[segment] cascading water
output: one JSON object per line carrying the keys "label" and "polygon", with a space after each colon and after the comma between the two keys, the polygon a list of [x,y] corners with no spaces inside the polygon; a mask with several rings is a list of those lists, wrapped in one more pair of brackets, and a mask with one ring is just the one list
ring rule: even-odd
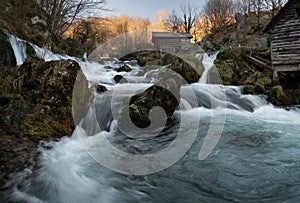
{"label": "cascading water", "polygon": [[[71,137],[64,137],[58,142],[45,143],[38,149],[41,153],[35,170],[26,169],[20,178],[12,179],[6,186],[6,190],[2,192],[2,202],[40,202],[55,203],[76,202],[81,203],[99,202],[103,203],[136,202],[284,202],[300,202],[300,159],[300,112],[298,108],[287,110],[280,108],[276,108],[267,102],[264,96],[248,95],[243,95],[240,87],[205,84],[213,58],[204,57],[205,73],[198,83],[182,86],[181,91],[181,108],[175,112],[173,122],[156,137],[149,140],[137,140],[127,137],[116,128],[116,124],[111,115],[111,94],[95,94],[94,100],[88,113],[79,124]],[[194,133],[198,135],[191,149],[176,163],[169,168],[154,174],[142,176],[124,175],[112,171],[104,167],[92,158],[91,154],[101,149],[103,137],[107,138],[113,145],[120,149],[134,154],[155,152],[169,145],[179,131],[189,134]],[[114,70],[119,63],[108,62],[104,65],[80,61],[83,72],[91,84],[103,83],[111,92],[117,89],[126,94],[130,92],[141,91],[150,86],[149,82],[156,80],[155,74],[141,76],[137,74],[139,69],[138,65],[131,63],[126,63],[134,70],[129,73],[122,72],[118,73]],[[223,114],[219,106],[224,106],[226,110],[226,119],[222,135],[216,148],[206,159],[199,161],[199,151],[209,130],[213,117],[217,118]],[[122,74],[130,83],[116,85],[113,81],[113,77],[118,74]],[[187,119],[186,123],[193,124],[200,119],[200,124],[196,126],[186,125],[178,127],[182,118]],[[54,55],[48,54],[48,59],[61,59],[67,56]],[[195,100],[188,89],[192,89],[197,99]],[[108,63],[113,69],[107,69]],[[42,50],[36,47],[37,53]],[[217,105],[213,105],[213,101],[217,101]],[[221,100],[226,96],[226,101]]]}
{"label": "cascading water", "polygon": [[26,41],[20,39],[13,35],[11,35],[7,33],[6,36],[7,34],[10,43],[14,52],[15,57],[16,59],[17,65],[21,65],[27,57],[26,48]]}
{"label": "cascading water", "polygon": [[215,59],[216,60],[218,53],[217,51],[216,53],[212,53],[210,56],[208,53],[201,54],[197,54],[196,57],[200,59],[203,59],[202,62],[204,68],[205,68],[199,81],[200,84],[205,84],[207,83],[208,75],[209,71],[213,68],[214,64]]}

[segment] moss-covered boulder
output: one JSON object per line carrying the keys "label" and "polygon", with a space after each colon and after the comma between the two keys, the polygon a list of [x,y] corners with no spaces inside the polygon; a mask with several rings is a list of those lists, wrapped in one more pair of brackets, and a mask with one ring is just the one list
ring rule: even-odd
{"label": "moss-covered boulder", "polygon": [[197,72],[196,67],[192,67],[190,64],[183,60],[178,58],[178,59],[175,60],[168,68],[174,71],[182,76],[187,82],[188,83],[193,83],[198,82],[201,76],[202,75],[198,72],[201,70],[198,70]]}
{"label": "moss-covered boulder", "polygon": [[286,90],[284,90],[282,86],[279,85],[272,87],[270,91],[269,89],[267,96],[268,94],[268,100],[273,104],[277,106],[288,106],[293,104],[293,96],[290,91]]}
{"label": "moss-covered boulder", "polygon": [[[169,120],[172,116],[176,108],[179,104],[178,99],[180,98],[176,98],[176,96],[166,89],[162,87],[154,85],[143,92],[136,95],[131,98],[129,109],[129,113],[130,117],[133,122],[137,127],[144,128],[148,127],[151,123],[149,116],[150,110],[154,107],[159,106],[163,108],[166,114],[166,118],[157,118],[155,119]],[[156,115],[155,111],[154,113],[153,111],[154,115]]]}
{"label": "moss-covered boulder", "polygon": [[158,110],[153,107],[160,107],[164,110],[165,114],[164,118],[157,116],[157,118],[154,118],[156,122],[161,121],[161,122],[170,120],[171,119],[176,108],[179,104],[180,98],[180,86],[184,83],[184,79],[178,74],[168,70],[165,72],[161,72],[158,76],[161,82],[157,83],[158,84],[152,86],[143,92],[137,94],[132,97],[129,104],[129,112],[127,112],[127,109],[123,110],[123,113],[128,113],[132,121],[137,127],[144,128],[148,127],[151,123],[150,118],[150,111],[154,109],[154,112],[152,112],[152,115],[159,115]]}
{"label": "moss-covered boulder", "polygon": [[72,97],[73,89],[77,74],[80,68],[76,62],[72,61],[58,61],[46,62],[37,58],[29,58],[19,67],[14,68],[3,78],[1,78],[2,84],[6,85],[6,89],[0,89],[2,104],[0,108],[7,109],[1,119],[6,126],[4,134],[18,134],[18,136],[24,136],[36,141],[41,140],[55,138],[71,134],[74,124],[72,117]]}

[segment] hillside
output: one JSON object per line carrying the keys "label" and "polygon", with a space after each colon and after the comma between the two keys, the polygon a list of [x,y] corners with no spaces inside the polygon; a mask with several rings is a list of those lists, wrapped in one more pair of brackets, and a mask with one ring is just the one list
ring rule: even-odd
{"label": "hillside", "polygon": [[38,5],[34,0],[17,0],[19,1],[11,0],[1,1],[0,6],[0,29],[10,33],[18,37],[29,41],[40,46],[44,46],[47,41],[48,31],[48,26],[47,17],[45,13]]}

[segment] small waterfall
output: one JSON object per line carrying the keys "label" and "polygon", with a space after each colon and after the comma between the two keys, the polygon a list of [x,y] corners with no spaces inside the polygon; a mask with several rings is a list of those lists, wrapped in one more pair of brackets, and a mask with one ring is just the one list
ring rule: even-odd
{"label": "small waterfall", "polygon": [[16,59],[17,65],[19,65],[23,64],[23,63],[27,57],[26,48],[26,41],[20,39],[13,35],[6,33],[6,34],[8,37],[10,43],[14,52],[15,57]]}
{"label": "small waterfall", "polygon": [[7,36],[14,52],[15,57],[16,59],[17,65],[22,65],[26,58],[28,57],[26,51],[27,45],[31,45],[35,52],[37,57],[45,60],[46,61],[65,60],[73,60],[79,63],[79,65],[82,61],[82,59],[77,58],[66,55],[60,54],[55,54],[51,51],[46,48],[41,48],[36,45],[21,39],[15,36],[8,33],[6,33]]}
{"label": "small waterfall", "polygon": [[214,62],[218,54],[218,52],[211,54],[210,56],[208,53],[200,54],[197,55],[197,58],[201,59],[202,57],[202,65],[203,65],[205,70],[204,71],[202,74],[202,75],[199,81],[200,84],[205,84],[207,83],[208,75],[209,71],[213,68],[214,64]]}

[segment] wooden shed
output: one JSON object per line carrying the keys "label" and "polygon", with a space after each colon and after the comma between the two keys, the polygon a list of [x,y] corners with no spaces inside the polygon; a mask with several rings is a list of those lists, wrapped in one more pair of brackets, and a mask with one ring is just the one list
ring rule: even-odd
{"label": "wooden shed", "polygon": [[271,40],[271,51],[272,65],[274,69],[274,78],[278,78],[278,72],[300,71],[300,0],[289,0],[285,5],[271,21],[265,29],[265,32],[270,33],[272,37]]}
{"label": "wooden shed", "polygon": [[152,35],[152,41],[154,44],[155,49],[161,51],[166,51],[177,52],[190,46],[190,40],[193,36],[192,35],[188,33],[172,32],[153,32]]}

